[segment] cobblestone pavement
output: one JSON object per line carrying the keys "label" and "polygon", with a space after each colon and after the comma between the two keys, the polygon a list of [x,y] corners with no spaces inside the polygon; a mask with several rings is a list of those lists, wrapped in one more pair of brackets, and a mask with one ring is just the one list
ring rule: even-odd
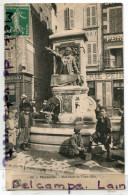
{"label": "cobblestone pavement", "polygon": [[93,155],[93,156],[92,160],[85,162],[87,161],[82,160],[79,158],[70,159],[63,156],[59,154],[54,152],[42,151],[35,151],[32,150],[28,151],[23,151],[17,154],[16,158],[7,161],[6,164],[6,169],[11,169],[11,170],[15,169],[27,172],[31,171],[32,172],[40,172],[44,174],[42,175],[48,174],[55,175],[56,177],[60,175],[81,175],[102,173],[105,174],[122,174],[124,170],[124,165],[123,161],[119,161],[115,159],[115,161],[109,163],[105,161],[106,154],[104,153],[101,155]]}

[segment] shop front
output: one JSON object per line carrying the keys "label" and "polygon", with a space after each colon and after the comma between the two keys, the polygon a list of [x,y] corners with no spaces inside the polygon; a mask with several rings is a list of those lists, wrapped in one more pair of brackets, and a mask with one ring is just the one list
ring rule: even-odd
{"label": "shop front", "polygon": [[90,72],[91,73],[87,72],[87,82],[89,89],[89,96],[93,97],[96,101],[96,99],[100,99],[100,104],[107,107],[108,112],[109,116],[113,116],[118,115],[118,111],[120,107],[124,104],[124,86],[123,75],[123,71],[108,71],[106,72],[98,72],[94,73]]}
{"label": "shop front", "polygon": [[9,75],[5,77],[5,89],[8,89],[9,90],[8,97],[8,102],[11,103],[16,104],[14,105],[18,106],[20,102],[20,96],[21,98],[22,94],[26,94],[29,98],[32,98],[32,75],[31,75],[27,73],[10,73]]}

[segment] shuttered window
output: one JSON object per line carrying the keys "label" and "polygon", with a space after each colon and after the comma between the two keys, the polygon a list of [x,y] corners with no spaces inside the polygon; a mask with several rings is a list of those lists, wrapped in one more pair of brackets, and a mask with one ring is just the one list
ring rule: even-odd
{"label": "shuttered window", "polygon": [[92,24],[93,26],[96,25],[96,6],[92,7]]}
{"label": "shuttered window", "polygon": [[97,48],[96,43],[93,43],[93,64],[97,64]]}
{"label": "shuttered window", "polygon": [[118,8],[114,9],[110,9],[109,12],[109,23],[110,33],[118,33],[122,32],[122,8]]}
{"label": "shuttered window", "polygon": [[88,55],[88,64],[90,64],[90,66],[92,62],[91,57],[91,44],[89,44],[87,45]]}
{"label": "shuttered window", "polygon": [[87,26],[90,26],[91,25],[90,20],[91,15],[90,14],[90,7],[88,7],[87,10]]}
{"label": "shuttered window", "polygon": [[70,29],[73,29],[74,27],[74,11],[75,10],[71,9],[69,11],[69,17],[70,25]]}
{"label": "shuttered window", "polygon": [[110,50],[104,50],[104,66],[107,67],[105,68],[110,67]]}
{"label": "shuttered window", "polygon": [[96,65],[97,63],[97,44],[95,43],[90,43],[87,45],[88,59],[88,65]]}
{"label": "shuttered window", "polygon": [[64,11],[64,16],[65,28],[66,30],[71,29],[75,28],[74,27],[74,9],[72,9],[66,8]]}
{"label": "shuttered window", "polygon": [[85,22],[85,28],[87,26],[88,27],[97,25],[97,13],[96,6],[90,6],[91,7],[87,7],[85,10],[84,8]]}
{"label": "shuttered window", "polygon": [[69,8],[66,8],[64,11],[64,19],[65,25],[65,29],[69,29]]}

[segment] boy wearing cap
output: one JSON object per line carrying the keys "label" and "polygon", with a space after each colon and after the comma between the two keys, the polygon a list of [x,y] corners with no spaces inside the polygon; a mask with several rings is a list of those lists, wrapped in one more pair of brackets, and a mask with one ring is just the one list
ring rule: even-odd
{"label": "boy wearing cap", "polygon": [[100,143],[104,144],[105,148],[107,151],[107,157],[106,161],[112,161],[111,157],[110,156],[110,152],[111,136],[111,123],[109,117],[105,114],[107,114],[107,110],[106,107],[101,107],[100,117],[98,119],[96,127],[96,132],[92,134],[90,138],[90,142],[88,150],[89,152],[91,149],[92,141],[93,141],[98,144],[98,142],[102,142]]}
{"label": "boy wearing cap", "polygon": [[85,153],[84,155],[85,149],[83,143],[83,141],[80,133],[81,127],[77,125],[76,125],[74,129],[74,133],[75,132],[71,137],[69,141],[69,154],[71,157],[80,156],[81,158],[85,158]]}

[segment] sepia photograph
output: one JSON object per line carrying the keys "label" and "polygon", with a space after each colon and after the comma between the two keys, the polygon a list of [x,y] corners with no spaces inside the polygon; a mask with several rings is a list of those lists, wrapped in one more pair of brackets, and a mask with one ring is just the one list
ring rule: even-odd
{"label": "sepia photograph", "polygon": [[12,3],[4,5],[4,67],[5,89],[4,94],[5,114],[4,118],[5,122],[5,157],[3,161],[6,171],[6,190],[49,190],[53,189],[66,190],[74,190],[101,189],[99,190],[112,189],[121,190],[125,189],[125,162],[124,131],[124,87],[123,42],[123,3],[23,3]]}

